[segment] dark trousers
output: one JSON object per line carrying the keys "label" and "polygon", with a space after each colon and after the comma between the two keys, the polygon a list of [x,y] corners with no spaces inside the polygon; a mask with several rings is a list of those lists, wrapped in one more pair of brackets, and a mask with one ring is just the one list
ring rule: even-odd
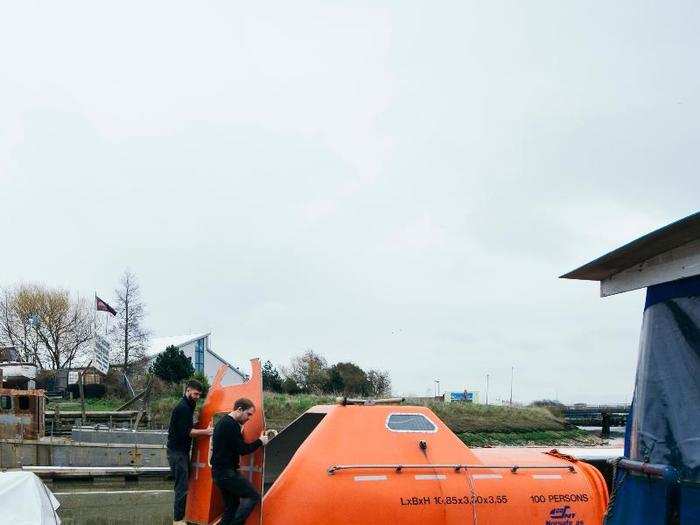
{"label": "dark trousers", "polygon": [[221,493],[225,508],[220,525],[240,525],[244,524],[247,518],[261,499],[261,496],[253,485],[237,471],[232,469],[224,469],[226,470],[212,472],[214,481]]}
{"label": "dark trousers", "polygon": [[187,496],[189,472],[189,455],[183,452],[168,450],[167,451],[167,458],[174,481],[174,521],[179,521],[184,520],[185,514]]}

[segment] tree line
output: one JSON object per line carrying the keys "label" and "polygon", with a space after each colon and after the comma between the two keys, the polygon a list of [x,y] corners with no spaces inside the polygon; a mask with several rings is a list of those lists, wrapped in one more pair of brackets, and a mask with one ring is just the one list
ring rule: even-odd
{"label": "tree line", "polygon": [[[0,289],[0,346],[11,346],[15,348],[21,360],[35,364],[42,370],[53,370],[87,365],[91,356],[97,316],[94,302],[63,288],[39,284],[22,283]],[[107,335],[111,342],[112,353],[109,360],[115,364],[120,364],[125,370],[144,357],[151,331],[144,326],[146,311],[137,279],[133,273],[126,269],[109,301],[116,312],[114,319],[110,320]]]}
{"label": "tree line", "polygon": [[[41,371],[86,366],[91,358],[96,327],[97,313],[94,302],[64,288],[22,283],[0,289],[0,347],[13,346],[22,361],[36,364]],[[324,357],[311,350],[292,358],[289,365],[277,369],[269,360],[263,366],[263,383],[266,390],[283,393],[316,393],[376,397],[390,395],[391,383],[388,372],[372,369],[365,371],[353,362],[340,362],[329,365]],[[145,325],[146,308],[136,276],[127,269],[120,278],[109,303],[117,313],[110,319],[107,335],[111,343],[110,363],[121,366],[127,374],[136,363],[143,362],[151,333]],[[174,359],[173,348],[153,364],[152,372],[166,380],[179,380],[179,376],[189,377],[194,373],[190,362],[186,369],[173,368],[169,362]]]}
{"label": "tree line", "polygon": [[312,350],[308,350],[302,354],[291,359],[289,366],[283,366],[278,370],[268,359],[263,366],[263,388],[269,391],[292,394],[303,393],[348,395],[353,396],[376,397],[391,395],[391,384],[389,372],[373,369],[366,371],[352,362],[340,362],[329,366],[326,359]]}

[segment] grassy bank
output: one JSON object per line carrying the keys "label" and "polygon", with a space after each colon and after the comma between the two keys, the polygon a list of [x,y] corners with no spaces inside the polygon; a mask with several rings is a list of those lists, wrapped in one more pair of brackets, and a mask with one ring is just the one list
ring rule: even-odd
{"label": "grassy bank", "polygon": [[[600,444],[601,440],[589,433],[568,425],[543,408],[491,406],[454,403],[448,404],[430,402],[426,403],[416,403],[408,399],[406,404],[420,404],[428,407],[468,446],[587,446]],[[336,398],[328,396],[300,395],[294,396],[266,393],[265,398],[265,406],[266,420],[269,427],[279,429],[283,428],[311,407],[318,404],[334,403]]]}
{"label": "grassy bank", "polygon": [[[405,404],[420,404],[428,407],[468,446],[583,446],[600,444],[601,440],[591,434],[567,424],[542,408],[474,405],[457,403],[446,404],[433,402],[420,403],[408,399]],[[266,392],[264,400],[266,421],[269,428],[282,429],[314,405],[335,403],[335,397],[305,394],[293,395],[277,394]],[[171,410],[180,399],[178,395],[168,393],[151,400],[152,428],[167,428]],[[124,402],[117,399],[106,398],[86,400],[86,410],[114,410]],[[80,410],[79,402],[61,403],[61,410]]]}
{"label": "grassy bank", "polygon": [[470,446],[581,446],[600,444],[601,440],[592,434],[574,427],[557,418],[544,408],[526,407],[491,406],[454,403],[447,404],[430,402],[425,404],[429,408],[466,444]]}
{"label": "grassy bank", "polygon": [[265,413],[266,422],[268,427],[280,430],[296,419],[310,408],[316,405],[327,404],[334,404],[336,398],[331,396],[320,396],[307,394],[291,395],[270,393],[266,392],[264,397]]}
{"label": "grassy bank", "polygon": [[514,446],[593,446],[601,444],[601,439],[588,432],[574,428],[566,430],[555,431],[549,430],[526,430],[514,432],[464,432],[456,435],[466,444],[473,447]]}

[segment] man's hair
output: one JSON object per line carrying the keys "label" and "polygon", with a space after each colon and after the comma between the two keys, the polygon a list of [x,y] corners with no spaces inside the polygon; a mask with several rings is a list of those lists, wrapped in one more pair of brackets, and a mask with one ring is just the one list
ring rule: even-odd
{"label": "man's hair", "polygon": [[188,380],[186,384],[186,388],[192,389],[200,392],[201,393],[204,389],[202,383],[197,380],[191,379],[192,380]]}
{"label": "man's hair", "polygon": [[250,399],[246,398],[240,398],[235,401],[234,406],[234,411],[240,409],[244,411],[249,409],[250,408],[255,408],[254,404]]}

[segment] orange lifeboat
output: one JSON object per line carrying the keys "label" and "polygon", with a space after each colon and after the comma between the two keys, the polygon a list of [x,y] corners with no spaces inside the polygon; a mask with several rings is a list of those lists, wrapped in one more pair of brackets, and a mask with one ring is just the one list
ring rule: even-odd
{"label": "orange lifeboat", "polygon": [[[573,458],[525,449],[469,449],[428,408],[419,406],[373,405],[338,405],[313,407],[291,424],[265,448],[242,468],[264,493],[260,511],[249,518],[247,524],[363,524],[367,523],[509,525],[513,524],[562,525],[602,524],[608,497],[606,485],[597,469]],[[192,469],[187,516],[189,521],[203,525],[214,523],[222,511],[216,488],[211,483],[210,471],[205,464],[199,471]],[[236,397],[249,396],[261,407],[262,393],[259,389],[259,362],[253,361],[253,378],[247,384],[213,388],[204,405],[201,426],[206,426],[213,414],[229,412]],[[257,410],[255,419],[244,426],[245,439],[252,441],[263,429],[262,410]],[[209,440],[200,440],[196,453],[206,452]]]}

